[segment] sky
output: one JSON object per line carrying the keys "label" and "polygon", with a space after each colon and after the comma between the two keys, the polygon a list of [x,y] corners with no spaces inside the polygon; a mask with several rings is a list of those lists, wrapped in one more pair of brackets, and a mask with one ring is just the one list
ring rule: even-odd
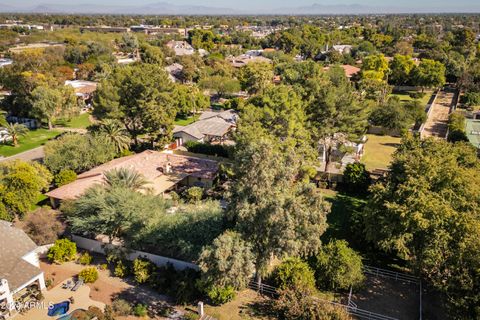
{"label": "sky", "polygon": [[[357,4],[367,6],[396,7],[411,8],[455,8],[453,7],[466,8],[471,7],[480,8],[479,0],[404,0],[400,1],[396,0],[199,0],[136,0],[133,2],[130,0],[68,0],[68,4],[79,4],[92,3],[106,5],[132,5],[132,2],[139,6],[152,3],[165,2],[177,5],[197,5],[238,9],[263,9],[285,7],[296,7],[309,6],[315,3],[323,5],[346,5]],[[59,0],[0,0],[0,3],[8,5],[37,5],[45,3],[65,3]]]}

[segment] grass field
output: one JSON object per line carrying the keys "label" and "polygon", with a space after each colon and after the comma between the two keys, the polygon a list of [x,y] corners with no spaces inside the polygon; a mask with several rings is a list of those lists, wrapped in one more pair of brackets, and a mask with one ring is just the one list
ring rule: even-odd
{"label": "grass field", "polygon": [[182,126],[186,126],[198,120],[198,116],[192,116],[187,118],[179,117],[175,119],[175,125]]}
{"label": "grass field", "polygon": [[369,134],[367,143],[365,145],[365,151],[364,155],[361,160],[366,166],[368,170],[371,170],[379,168],[387,168],[392,160],[392,155],[399,145],[402,138],[387,136],[373,135]]}
{"label": "grass field", "polygon": [[[416,100],[411,97],[410,97],[409,93],[414,92],[415,91],[404,91],[400,92],[396,92],[391,94],[390,96],[394,96],[398,97],[401,101],[406,102]],[[422,104],[423,105],[427,105],[428,102],[432,94],[432,92],[430,91],[425,91],[425,96],[422,98],[420,100]]]}
{"label": "grass field", "polygon": [[58,136],[61,132],[57,130],[38,129],[29,131],[27,135],[19,139],[19,145],[15,147],[10,145],[0,145],[0,155],[6,157],[12,156],[22,152],[30,150],[40,146],[44,144],[49,140]]}
{"label": "grass field", "polygon": [[92,124],[90,120],[90,115],[89,113],[85,113],[71,119],[70,121],[61,120],[56,122],[56,125],[68,128],[83,129],[85,129]]}

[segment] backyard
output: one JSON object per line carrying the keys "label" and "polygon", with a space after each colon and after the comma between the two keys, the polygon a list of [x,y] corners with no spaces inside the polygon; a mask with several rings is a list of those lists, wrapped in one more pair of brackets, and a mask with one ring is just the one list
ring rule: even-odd
{"label": "backyard", "polygon": [[180,117],[180,116],[176,118],[174,124],[178,126],[186,126],[198,120],[198,116],[182,117]]}
{"label": "backyard", "polygon": [[67,121],[68,120],[60,120],[56,122],[56,125],[59,126],[67,128],[84,129],[85,129],[92,124],[91,119],[90,120],[91,116],[90,113],[83,113]]}
{"label": "backyard", "polygon": [[[398,97],[401,101],[406,102],[416,100],[409,95],[412,93],[418,93],[418,91],[398,91],[393,93],[389,96],[394,96]],[[426,106],[428,103],[431,97],[432,93],[432,91],[425,91],[425,95],[421,98],[419,99],[422,104],[422,105]]]}
{"label": "backyard", "polygon": [[0,145],[0,156],[7,157],[15,155],[41,146],[50,140],[62,133],[58,130],[36,129],[37,130],[31,130],[23,137],[19,138],[19,144],[15,147],[11,145]]}
{"label": "backyard", "polygon": [[365,151],[361,161],[367,166],[367,170],[382,169],[387,169],[392,159],[392,155],[398,147],[401,141],[401,138],[388,136],[374,135],[370,134],[367,135],[368,139],[365,145]]}

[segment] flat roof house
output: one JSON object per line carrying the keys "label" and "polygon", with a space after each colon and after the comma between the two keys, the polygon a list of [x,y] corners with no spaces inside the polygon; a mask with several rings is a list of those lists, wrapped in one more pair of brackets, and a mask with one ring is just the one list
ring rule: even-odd
{"label": "flat roof house", "polygon": [[57,206],[61,200],[72,200],[78,198],[93,186],[105,184],[105,178],[104,173],[113,169],[127,168],[136,171],[144,176],[150,182],[146,187],[151,190],[154,194],[159,195],[171,190],[175,190],[179,186],[197,186],[208,188],[212,186],[218,171],[218,163],[217,161],[148,150],[141,153],[112,160],[91,170],[78,175],[77,180],[69,184],[65,185],[53,190],[46,194],[51,200],[53,206]]}
{"label": "flat roof house", "polygon": [[46,289],[45,284],[43,271],[39,268],[39,259],[36,251],[37,245],[20,229],[14,227],[8,222],[0,220],[0,317],[8,318],[12,313],[15,307],[14,304],[17,298],[22,296],[22,291],[28,287],[35,286],[40,290]]}

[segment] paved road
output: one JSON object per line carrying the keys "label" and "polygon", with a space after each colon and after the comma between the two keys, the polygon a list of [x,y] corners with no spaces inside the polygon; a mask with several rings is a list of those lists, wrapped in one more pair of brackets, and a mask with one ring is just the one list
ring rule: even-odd
{"label": "paved road", "polygon": [[4,161],[15,160],[19,160],[17,159],[28,161],[39,161],[43,160],[44,156],[44,148],[45,147],[42,146],[35,148],[15,155],[10,157],[2,158],[1,157],[0,162]]}

